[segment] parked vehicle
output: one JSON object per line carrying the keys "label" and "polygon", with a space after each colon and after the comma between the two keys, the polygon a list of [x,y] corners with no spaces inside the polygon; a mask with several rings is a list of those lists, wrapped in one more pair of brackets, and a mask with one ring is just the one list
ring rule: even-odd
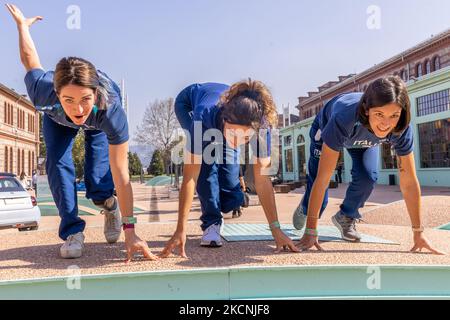
{"label": "parked vehicle", "polygon": [[14,174],[6,173],[0,173],[0,229],[16,228],[20,231],[33,231],[38,229],[41,217],[41,213],[35,197],[29,194],[25,189],[22,184]]}

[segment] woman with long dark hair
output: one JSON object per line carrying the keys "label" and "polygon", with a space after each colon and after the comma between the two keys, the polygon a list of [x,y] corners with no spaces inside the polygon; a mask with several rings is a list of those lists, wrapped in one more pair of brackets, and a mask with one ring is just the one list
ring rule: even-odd
{"label": "woman with long dark hair", "polygon": [[[80,129],[85,130],[85,162],[84,173],[87,198],[92,200],[100,209],[105,218],[104,233],[107,243],[116,243],[119,239],[123,227],[128,261],[137,252],[142,252],[146,258],[153,260],[157,258],[150,251],[146,243],[137,236],[134,229],[136,220],[133,216],[133,195],[128,172],[128,125],[126,116],[122,106],[120,89],[106,74],[96,69],[92,63],[81,58],[71,57],[61,59],[57,65],[55,71],[44,71],[30,33],[30,27],[43,17],[26,18],[15,5],[6,4],[18,27],[21,60],[27,72],[25,81],[29,97],[38,110],[44,112],[43,131],[47,152],[46,168],[50,188],[61,218],[59,236],[65,242],[60,249],[61,258],[78,258],[82,256],[84,245],[84,238],[85,221],[78,216],[77,193],[75,182],[75,171],[72,155],[72,148],[75,137]],[[117,199],[114,195],[115,188],[117,193]]]}
{"label": "woman with long dark hair", "polygon": [[322,249],[318,241],[318,220],[326,208],[328,200],[327,188],[336,167],[340,152],[345,148],[352,158],[353,166],[351,171],[352,179],[343,202],[338,213],[332,217],[332,221],[339,230],[343,239],[350,242],[359,242],[362,236],[357,232],[355,224],[360,217],[359,209],[363,207],[373,190],[378,177],[379,146],[384,142],[392,145],[397,155],[401,189],[408,209],[412,225],[414,244],[412,251],[427,249],[436,254],[443,253],[432,248],[425,236],[421,216],[421,199],[420,186],[416,174],[413,150],[413,133],[410,123],[410,102],[406,86],[399,77],[388,77],[379,79],[370,84],[365,93],[349,93],[336,96],[327,103],[314,120],[310,133],[311,142],[308,179],[305,193],[293,216],[293,223],[296,229],[302,230],[306,224],[306,229],[303,237],[298,245],[300,249],[306,250],[314,246],[321,251]]}

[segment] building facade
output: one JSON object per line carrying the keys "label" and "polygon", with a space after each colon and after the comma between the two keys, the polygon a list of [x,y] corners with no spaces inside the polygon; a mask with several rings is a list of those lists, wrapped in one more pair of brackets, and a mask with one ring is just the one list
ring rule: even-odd
{"label": "building facade", "polygon": [[19,176],[23,171],[29,178],[32,172],[37,166],[37,158],[39,154],[39,114],[26,96],[21,95],[10,89],[0,84],[0,172],[14,173]]}
{"label": "building facade", "polygon": [[[392,75],[398,75],[406,81],[411,101],[412,115],[411,123],[414,130],[416,167],[420,183],[424,186],[450,186],[450,33],[450,29],[360,74],[339,77],[339,81],[328,83],[320,87],[318,92],[310,92],[307,97],[300,97],[298,107],[301,121],[294,125],[280,130],[282,165],[282,176],[284,181],[293,181],[301,179],[307,172],[307,163],[309,159],[309,148],[310,144],[309,131],[315,116],[326,103],[336,95],[347,92],[364,91],[371,82],[381,77]],[[388,184],[394,181],[398,184],[398,178],[396,158],[388,144],[381,147],[379,166],[380,171],[379,183]],[[350,171],[352,164],[351,158],[347,152],[343,152],[340,160],[344,165],[344,181],[351,181]]]}

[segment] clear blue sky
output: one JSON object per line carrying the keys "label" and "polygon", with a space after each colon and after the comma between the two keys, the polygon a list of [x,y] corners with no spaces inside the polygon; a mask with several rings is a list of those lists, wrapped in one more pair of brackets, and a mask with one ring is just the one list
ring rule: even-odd
{"label": "clear blue sky", "polygon": [[[212,81],[231,83],[250,77],[264,81],[271,89],[279,108],[290,103],[294,114],[298,97],[328,81],[337,79],[338,75],[360,72],[450,27],[450,1],[446,0],[332,0],[326,1],[276,0],[181,0],[121,1],[93,0],[58,1],[50,0],[30,1],[16,0],[17,4],[27,16],[42,15],[45,19],[33,27],[32,31],[44,68],[53,69],[60,57],[72,55],[86,58],[118,81],[122,78],[126,79],[130,101],[130,132],[134,131],[141,118],[147,103],[157,98],[175,97],[180,90],[191,83]],[[23,81],[24,71],[19,60],[15,26],[6,8],[0,8],[0,41],[1,45],[0,82],[20,92],[25,92]],[[69,30],[66,26],[68,5],[77,4],[81,10],[81,30]],[[365,24],[369,16],[366,11],[370,5],[377,5],[381,10],[381,30],[369,30]]]}

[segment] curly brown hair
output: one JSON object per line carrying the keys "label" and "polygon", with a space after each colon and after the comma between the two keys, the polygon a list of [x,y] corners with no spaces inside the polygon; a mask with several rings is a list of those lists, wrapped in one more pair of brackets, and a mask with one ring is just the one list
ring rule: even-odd
{"label": "curly brown hair", "polygon": [[266,127],[276,128],[278,121],[278,116],[277,109],[272,96],[268,88],[260,81],[249,79],[234,84],[222,95],[220,103],[222,110],[222,114],[224,121],[233,124],[249,126],[256,130]]}

